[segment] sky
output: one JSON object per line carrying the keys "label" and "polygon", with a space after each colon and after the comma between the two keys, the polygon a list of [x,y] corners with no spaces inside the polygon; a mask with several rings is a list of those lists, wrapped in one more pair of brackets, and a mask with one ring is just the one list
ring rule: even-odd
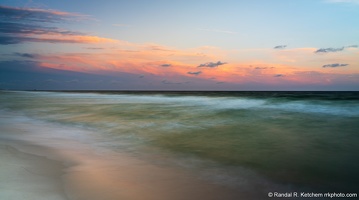
{"label": "sky", "polygon": [[66,1],[34,0],[0,0],[0,89],[23,90],[206,90],[273,90],[299,91],[304,90],[359,90],[359,0],[183,0],[88,0]]}

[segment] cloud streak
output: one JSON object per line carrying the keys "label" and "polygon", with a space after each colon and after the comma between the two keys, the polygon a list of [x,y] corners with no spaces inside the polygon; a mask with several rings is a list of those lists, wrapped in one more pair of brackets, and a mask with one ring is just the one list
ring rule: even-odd
{"label": "cloud streak", "polygon": [[350,64],[342,64],[338,63],[334,63],[332,64],[328,64],[321,66],[324,68],[333,68],[347,66]]}
{"label": "cloud streak", "polygon": [[269,69],[273,69],[275,67],[256,67],[253,69],[258,70]]}
{"label": "cloud streak", "polygon": [[286,75],[281,74],[277,74],[275,75],[273,76],[278,78],[279,77],[284,77]]}
{"label": "cloud streak", "polygon": [[17,37],[9,36],[0,36],[0,45],[4,45],[17,44],[27,42],[34,42],[53,43],[81,43],[88,44],[93,43],[114,42],[115,42],[115,40],[93,36],[62,36],[56,37],[58,36],[50,35],[52,36],[38,37],[25,37],[15,36]]}
{"label": "cloud streak", "polygon": [[279,46],[275,46],[274,49],[284,49],[288,46],[286,45],[277,45]]}
{"label": "cloud streak", "polygon": [[343,51],[344,49],[344,47],[340,47],[342,48],[322,48],[318,49],[313,53],[325,53],[334,52]]}
{"label": "cloud streak", "polygon": [[26,58],[36,58],[39,56],[36,54],[24,53],[20,53],[16,52],[15,54],[14,52],[14,55]]}
{"label": "cloud streak", "polygon": [[64,30],[54,27],[46,27],[34,24],[30,24],[6,22],[1,22],[0,20],[0,31],[1,33],[10,34],[21,34],[26,35],[30,34],[43,35],[47,34],[50,35],[84,35],[83,33]]}
{"label": "cloud streak", "polygon": [[344,46],[340,48],[322,48],[318,49],[313,53],[324,53],[337,52],[345,50],[347,48],[358,48],[358,45],[351,45],[347,46]]}
{"label": "cloud streak", "polygon": [[228,64],[225,62],[218,61],[216,62],[209,62],[201,64],[198,66],[196,67],[204,67],[211,68],[215,68],[221,65]]}
{"label": "cloud streak", "polygon": [[159,66],[163,67],[170,67],[172,65],[170,64],[163,64]]}
{"label": "cloud streak", "polygon": [[203,71],[190,72],[192,71],[186,73],[192,75],[196,75],[196,76],[201,74],[202,72]]}

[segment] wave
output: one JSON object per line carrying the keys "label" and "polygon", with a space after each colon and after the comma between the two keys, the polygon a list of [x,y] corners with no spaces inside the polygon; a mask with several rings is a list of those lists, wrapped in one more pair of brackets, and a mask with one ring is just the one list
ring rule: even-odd
{"label": "wave", "polygon": [[3,104],[9,104],[18,102],[33,104],[32,106],[37,105],[36,99],[46,98],[46,103],[65,105],[72,105],[77,104],[82,105],[91,104],[98,105],[98,104],[110,106],[124,104],[155,104],[159,107],[164,106],[179,107],[193,109],[197,112],[201,111],[212,111],[250,109],[256,110],[265,109],[270,109],[290,112],[337,115],[350,117],[359,116],[359,100],[350,92],[347,98],[344,96],[340,98],[336,96],[320,93],[315,96],[311,95],[295,94],[279,95],[274,92],[273,93],[265,92],[266,95],[261,94],[256,96],[252,95],[239,95],[235,96],[231,93],[227,96],[221,96],[221,92],[216,95],[206,96],[204,94],[198,95],[189,94],[183,95],[181,93],[173,95],[164,94],[160,93],[156,94],[144,94],[140,93],[132,94],[128,94],[116,93],[112,94],[104,93],[76,93],[54,92],[15,92],[20,98],[17,99],[12,97],[11,103],[7,102]]}

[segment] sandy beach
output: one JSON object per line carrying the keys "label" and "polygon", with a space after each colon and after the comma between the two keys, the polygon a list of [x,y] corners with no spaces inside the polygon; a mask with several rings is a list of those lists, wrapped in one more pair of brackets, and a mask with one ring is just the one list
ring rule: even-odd
{"label": "sandy beach", "polygon": [[70,137],[82,130],[67,128],[62,130],[49,124],[37,124],[27,119],[3,113],[0,126],[0,147],[1,155],[0,194],[0,199],[33,199],[60,200],[64,199],[77,200],[91,200],[99,199],[106,200],[123,199],[127,200],[154,199],[158,200],[165,199],[237,199],[245,193],[231,189],[202,180],[185,170],[157,165],[117,152],[97,152],[88,145],[80,143]]}

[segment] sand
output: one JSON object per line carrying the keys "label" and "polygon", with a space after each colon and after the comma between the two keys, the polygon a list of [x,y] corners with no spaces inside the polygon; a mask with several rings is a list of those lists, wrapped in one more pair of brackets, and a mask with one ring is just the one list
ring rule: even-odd
{"label": "sand", "polygon": [[55,200],[65,199],[74,200],[117,200],[121,199],[128,200],[153,200],[224,199],[237,199],[241,198],[248,199],[245,192],[224,187],[201,179],[185,169],[173,168],[166,166],[156,165],[124,153],[96,150],[91,145],[75,140],[86,130],[64,127],[59,129],[58,125],[38,123],[21,117],[5,115],[0,116],[0,157],[1,161],[0,168],[0,199]]}
{"label": "sand", "polygon": [[0,144],[0,158],[1,162],[0,167],[0,199],[13,200],[27,199],[28,200],[63,200],[67,199],[61,179],[63,167],[61,163],[38,156],[21,152],[8,145]]}

